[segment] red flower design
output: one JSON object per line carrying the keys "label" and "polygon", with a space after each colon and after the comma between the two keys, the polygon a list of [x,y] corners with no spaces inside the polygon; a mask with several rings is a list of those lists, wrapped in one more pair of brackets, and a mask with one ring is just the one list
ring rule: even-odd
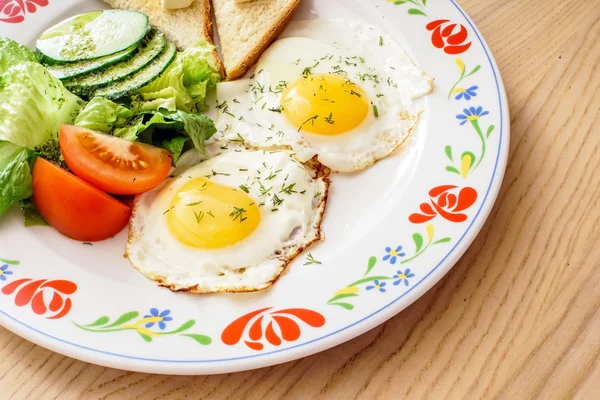
{"label": "red flower design", "polygon": [[[467,29],[461,24],[452,23],[446,19],[441,19],[430,22],[426,25],[426,29],[433,32],[431,40],[433,45],[437,48],[443,49],[448,54],[461,54],[470,48],[472,42],[465,43],[468,37]],[[453,33],[456,27],[459,27],[458,32]]]}
{"label": "red flower design", "polygon": [[272,307],[268,307],[254,311],[243,316],[234,321],[223,330],[221,338],[223,343],[230,345],[235,345],[244,337],[250,340],[244,340],[244,342],[249,348],[259,351],[264,348],[264,339],[272,345],[277,346],[282,345],[282,339],[289,342],[297,340],[301,335],[301,329],[297,319],[313,327],[322,327],[325,323],[325,318],[319,313],[308,309],[298,308],[294,308],[271,311]]}
{"label": "red flower design", "polygon": [[48,0],[0,0],[0,21],[10,23],[19,23],[24,21],[26,14],[36,13],[38,7],[43,7],[49,4]]}
{"label": "red flower design", "polygon": [[477,194],[476,190],[470,187],[463,187],[457,194],[453,193],[457,187],[452,185],[443,185],[434,188],[429,191],[430,203],[422,203],[420,206],[421,213],[414,213],[409,216],[409,221],[416,224],[426,222],[439,215],[451,222],[463,222],[467,220],[467,215],[461,212],[472,206],[477,199]]}
{"label": "red flower design", "polygon": [[77,285],[71,281],[63,280],[34,280],[29,278],[25,278],[10,283],[2,288],[2,293],[6,295],[10,295],[17,291],[14,301],[17,306],[21,307],[30,304],[35,314],[40,315],[52,314],[45,317],[51,319],[58,319],[67,315],[71,308],[72,304],[71,300],[68,296],[73,294],[77,289]]}

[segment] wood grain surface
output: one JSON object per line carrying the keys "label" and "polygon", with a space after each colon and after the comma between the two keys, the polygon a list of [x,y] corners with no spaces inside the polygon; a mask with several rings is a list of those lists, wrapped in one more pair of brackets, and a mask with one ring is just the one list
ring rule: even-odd
{"label": "wood grain surface", "polygon": [[248,372],[214,376],[184,377],[151,375],[104,368],[66,358],[32,344],[0,328],[0,399],[131,399],[135,398],[180,399],[307,399],[311,398],[418,399],[600,399],[600,0],[462,0],[462,4],[483,33],[498,62],[507,89],[511,111],[512,135],[508,168],[499,199],[482,232],[459,263],[430,292],[395,318],[354,340],[323,353],[283,365]]}

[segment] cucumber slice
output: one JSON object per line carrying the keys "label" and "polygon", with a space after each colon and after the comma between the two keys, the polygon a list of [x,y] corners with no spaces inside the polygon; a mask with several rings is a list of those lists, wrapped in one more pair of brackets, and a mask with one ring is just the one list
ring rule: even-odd
{"label": "cucumber slice", "polygon": [[64,82],[67,89],[76,94],[84,97],[96,90],[112,83],[126,78],[134,74],[142,69],[160,55],[167,45],[167,41],[164,35],[160,31],[153,30],[144,42],[140,47],[137,54],[132,58],[126,61],[116,64],[97,72],[74,78]]}
{"label": "cucumber slice", "polygon": [[121,52],[108,56],[93,60],[85,60],[68,63],[50,65],[46,64],[45,66],[52,75],[58,79],[64,80],[87,74],[107,67],[115,64],[119,62],[127,60],[136,54],[139,46],[136,44]]}
{"label": "cucumber slice", "polygon": [[175,58],[177,51],[175,44],[169,42],[161,54],[157,57],[148,65],[138,72],[120,81],[115,82],[103,88],[96,90],[92,96],[99,96],[114,100],[128,95],[157,79],[169,66]]}
{"label": "cucumber slice", "polygon": [[95,59],[120,52],[140,42],[148,32],[150,27],[147,15],[136,11],[128,10],[99,10],[72,17],[54,26],[46,31],[38,38],[36,46],[38,52],[42,57],[41,61],[50,64]]}

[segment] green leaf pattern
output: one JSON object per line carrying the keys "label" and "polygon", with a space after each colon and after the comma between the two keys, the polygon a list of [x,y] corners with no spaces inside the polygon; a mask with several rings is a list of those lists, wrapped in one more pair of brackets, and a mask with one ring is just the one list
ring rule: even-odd
{"label": "green leaf pattern", "polygon": [[[361,278],[349,284],[345,287],[337,291],[327,302],[328,305],[338,306],[347,310],[353,310],[356,306],[349,301],[366,294],[367,290],[380,287],[385,289],[377,290],[373,290],[372,293],[385,293],[388,289],[397,288],[409,289],[410,285],[408,279],[414,277],[413,273],[409,270],[397,270],[397,267],[389,268],[391,264],[397,263],[384,263],[388,272],[383,274],[384,268],[379,268],[378,274],[370,274],[376,269],[378,258],[372,255],[368,260],[366,271]],[[411,262],[426,252],[431,246],[451,242],[451,237],[444,237],[434,241],[434,228],[432,224],[428,224],[426,227],[425,235],[419,232],[412,233],[412,239],[415,246],[415,250],[413,255],[398,262],[398,265],[403,265]],[[400,254],[395,252],[396,257],[402,257],[404,253]],[[385,282],[393,281],[393,285],[386,284]],[[406,282],[403,286],[398,284],[402,281]],[[400,245],[397,250],[401,249]]]}
{"label": "green leaf pattern", "polygon": [[152,342],[154,338],[172,335],[187,337],[202,345],[207,345],[211,344],[212,340],[209,336],[195,333],[182,333],[188,331],[196,324],[196,320],[188,320],[175,329],[170,331],[154,328],[154,324],[163,321],[164,317],[152,315],[141,317],[139,311],[131,311],[120,315],[112,324],[109,316],[103,316],[89,324],[82,324],[74,323],[77,327],[88,332],[103,333],[125,331],[135,331],[145,342]]}

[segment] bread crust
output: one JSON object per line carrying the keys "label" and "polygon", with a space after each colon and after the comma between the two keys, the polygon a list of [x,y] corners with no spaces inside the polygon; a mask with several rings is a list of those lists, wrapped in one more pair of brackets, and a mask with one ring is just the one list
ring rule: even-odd
{"label": "bread crust", "polygon": [[[195,0],[204,2],[204,10],[203,14],[204,20],[204,33],[205,40],[214,46],[213,24],[212,17],[212,8],[210,0]],[[221,75],[222,76],[222,80],[226,80],[227,74],[223,63],[215,47],[213,50],[213,54],[215,61],[216,65],[215,66]]]}
{"label": "bread crust", "polygon": [[[301,0],[293,0],[281,14],[280,18],[268,29],[264,33],[255,47],[248,52],[246,58],[241,61],[234,67],[226,71],[227,75],[227,80],[235,80],[245,75],[248,71],[258,60],[263,53],[283,31],[292,18],[295,11],[299,5]],[[219,27],[219,23],[217,20],[217,31]]]}

